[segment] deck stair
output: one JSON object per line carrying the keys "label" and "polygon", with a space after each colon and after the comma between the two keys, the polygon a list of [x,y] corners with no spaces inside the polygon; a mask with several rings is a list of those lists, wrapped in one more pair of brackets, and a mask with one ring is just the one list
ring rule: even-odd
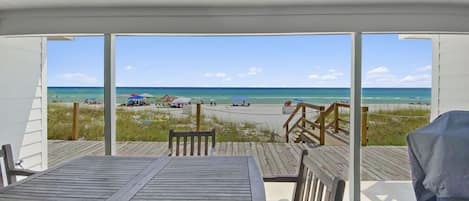
{"label": "deck stair", "polygon": [[[333,103],[327,107],[306,103],[299,103],[284,124],[286,140],[288,142],[301,143],[299,142],[316,143],[322,145],[326,144],[335,145],[339,145],[348,144],[349,121],[340,117],[340,112],[350,107],[350,104],[338,103]],[[362,145],[367,145],[367,119],[368,107],[361,107],[362,115]]]}

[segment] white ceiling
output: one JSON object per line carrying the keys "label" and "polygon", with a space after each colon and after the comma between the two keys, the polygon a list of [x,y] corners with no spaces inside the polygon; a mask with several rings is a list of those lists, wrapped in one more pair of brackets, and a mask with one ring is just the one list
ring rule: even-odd
{"label": "white ceiling", "polygon": [[0,10],[26,9],[41,8],[72,8],[95,7],[197,7],[240,6],[268,6],[307,5],[311,6],[318,5],[324,6],[331,5],[369,5],[373,4],[384,5],[388,4],[392,5],[401,4],[442,4],[449,5],[453,4],[460,5],[469,5],[469,0],[0,0]]}

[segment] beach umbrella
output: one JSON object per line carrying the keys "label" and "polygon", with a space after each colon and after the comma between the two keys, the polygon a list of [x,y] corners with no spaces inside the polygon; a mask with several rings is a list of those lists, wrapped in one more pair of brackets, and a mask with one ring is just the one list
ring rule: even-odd
{"label": "beach umbrella", "polygon": [[178,97],[180,98],[177,98],[170,103],[174,105],[179,104],[188,104],[191,100],[191,98],[182,97]]}
{"label": "beach umbrella", "polygon": [[161,97],[160,96],[159,101],[164,102],[170,102],[176,99],[177,97],[166,95]]}
{"label": "beach umbrella", "polygon": [[298,103],[303,103],[304,102],[304,98],[294,98],[293,100]]}
{"label": "beach umbrella", "polygon": [[136,96],[132,96],[127,99],[131,99],[136,100],[142,99],[146,98],[145,97],[137,95]]}
{"label": "beach umbrella", "polygon": [[246,96],[233,96],[232,99],[234,101],[245,101],[249,98]]}
{"label": "beach umbrella", "polygon": [[133,94],[130,94],[130,97],[138,96],[139,95],[135,93],[131,93]]}
{"label": "beach umbrella", "polygon": [[153,98],[154,96],[150,94],[146,93],[145,93],[138,95],[146,98]]}

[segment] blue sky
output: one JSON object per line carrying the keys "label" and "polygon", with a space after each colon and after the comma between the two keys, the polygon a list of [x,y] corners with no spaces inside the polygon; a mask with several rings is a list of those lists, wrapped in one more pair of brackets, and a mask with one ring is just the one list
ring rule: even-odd
{"label": "blue sky", "polygon": [[[203,87],[350,87],[351,39],[349,35],[310,35],[308,36],[256,36],[186,37],[179,36],[169,37],[141,37],[119,36],[116,41],[116,77],[118,86],[154,86]],[[390,34],[386,35],[363,35],[363,87],[431,87],[431,40],[416,39],[412,40],[399,40],[398,35]],[[103,86],[103,37],[79,37],[71,41],[48,41],[48,86]]]}

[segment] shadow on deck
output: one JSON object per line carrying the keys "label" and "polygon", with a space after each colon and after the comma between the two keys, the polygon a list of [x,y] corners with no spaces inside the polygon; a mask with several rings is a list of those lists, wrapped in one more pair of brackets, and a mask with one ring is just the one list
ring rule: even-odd
{"label": "shadow on deck", "polygon": [[[348,157],[348,146],[319,146],[311,144],[291,143],[270,143],[248,142],[221,142],[217,144],[217,155],[228,156],[235,156],[250,155],[254,156],[264,176],[285,175],[292,175],[296,174],[299,153],[301,149],[310,149],[309,156],[313,158],[326,170],[332,174],[339,175],[345,178],[347,177]],[[410,167],[407,152],[407,147],[393,146],[368,146],[362,148],[362,180],[384,181],[387,180],[410,180]],[[100,141],[69,141],[49,140],[48,145],[48,154],[49,168],[63,161],[85,155],[104,155],[104,142]],[[126,156],[163,156],[167,151],[167,142],[132,142],[118,142],[117,147],[117,155]]]}

